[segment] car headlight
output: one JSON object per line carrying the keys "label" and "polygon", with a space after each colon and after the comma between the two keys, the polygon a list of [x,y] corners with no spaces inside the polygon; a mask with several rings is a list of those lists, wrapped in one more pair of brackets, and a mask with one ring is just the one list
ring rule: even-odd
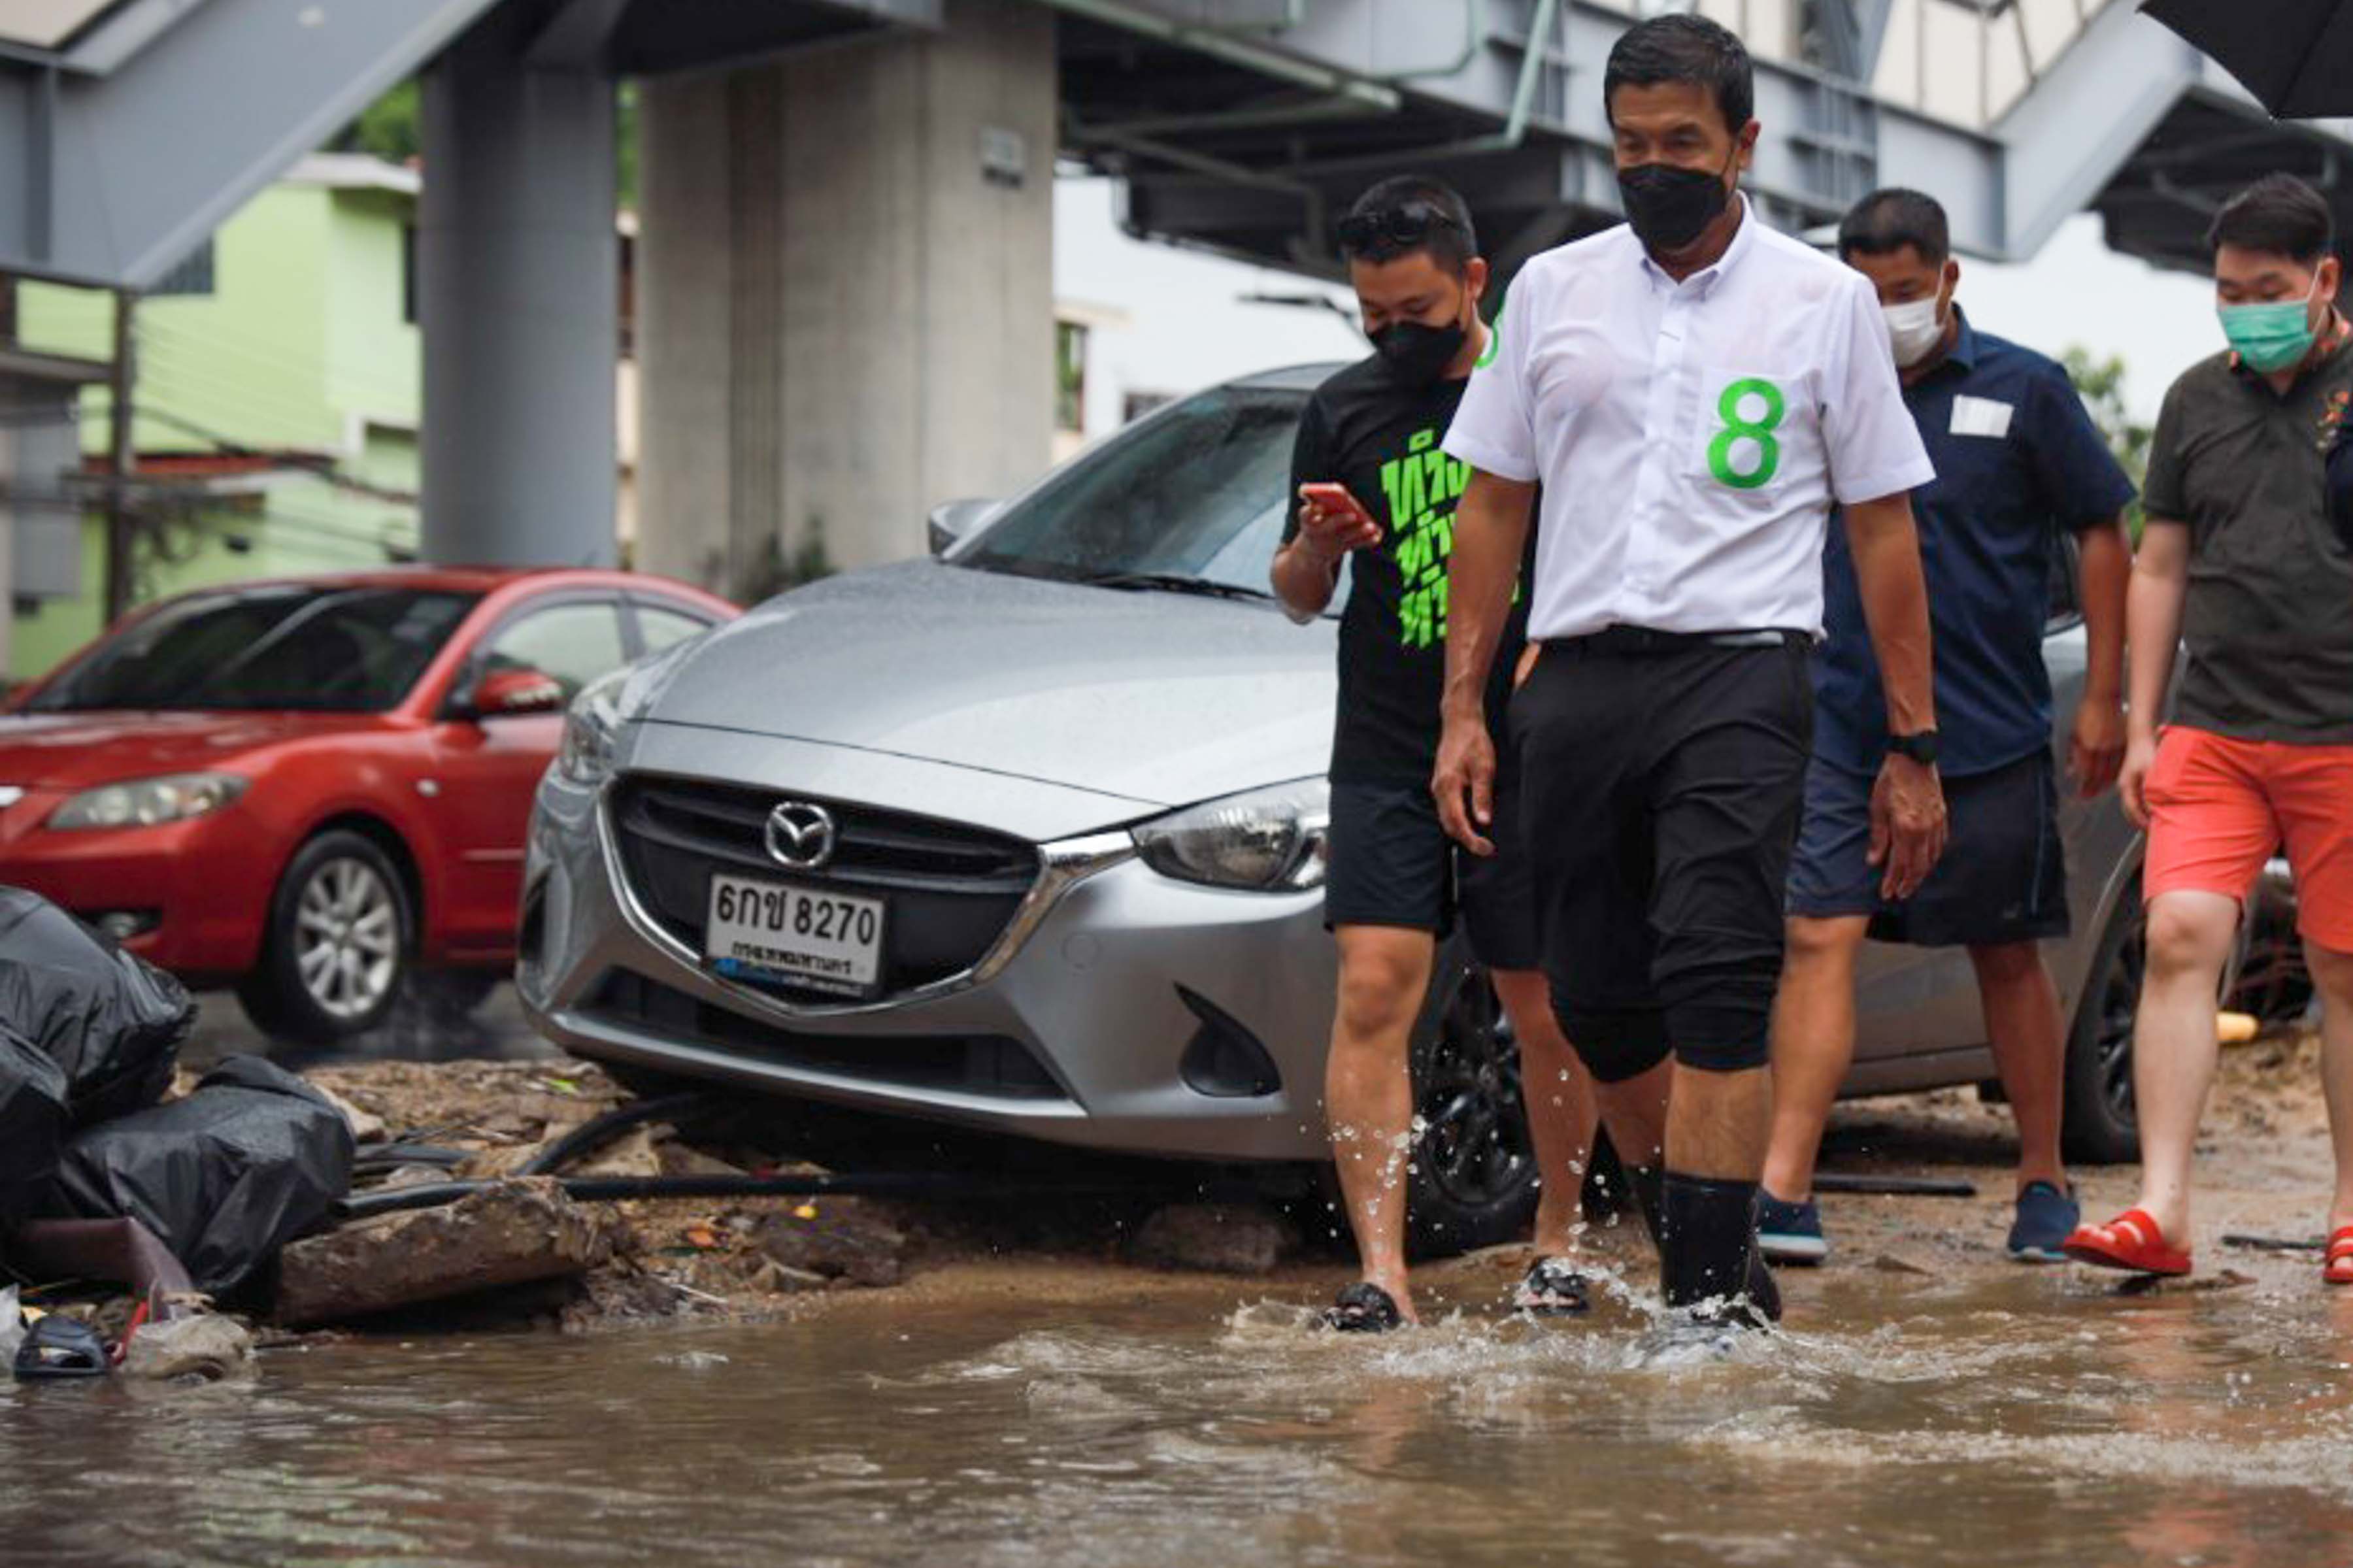
{"label": "car headlight", "polygon": [[623,720],[619,699],[628,671],[625,667],[587,684],[575,698],[568,711],[556,762],[559,773],[575,785],[592,788],[601,784],[612,772],[616,736]]}
{"label": "car headlight", "polygon": [[1131,831],[1143,860],[1166,876],[1215,887],[1283,893],[1316,888],[1324,884],[1330,820],[1329,782],[1318,777],[1256,790],[1198,805],[1143,825]]}
{"label": "car headlight", "polygon": [[191,773],[116,783],[83,792],[68,799],[49,818],[47,826],[53,830],[89,830],[163,825],[202,816],[227,805],[245,792],[248,780],[236,774]]}

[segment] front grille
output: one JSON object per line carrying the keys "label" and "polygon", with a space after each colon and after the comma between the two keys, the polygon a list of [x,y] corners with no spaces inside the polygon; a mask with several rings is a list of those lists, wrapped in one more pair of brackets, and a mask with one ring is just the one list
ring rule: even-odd
{"label": "front grille", "polygon": [[[1035,846],[1012,837],[934,819],[767,789],[635,774],[615,786],[610,810],[625,875],[639,903],[676,939],[702,953],[712,874],[720,870],[883,897],[888,906],[881,977],[883,994],[898,994],[950,978],[975,966],[997,940],[1038,878],[1039,862]],[[822,872],[782,868],[765,851],[765,822],[772,807],[788,798],[824,805],[837,821],[836,854]],[[763,985],[777,994],[827,1003],[841,998],[788,984]]]}
{"label": "front grille", "polygon": [[1029,1102],[1068,1100],[1060,1087],[1020,1041],[999,1036],[835,1036],[786,1029],[758,1022],[627,971],[615,970],[603,978],[586,1010],[589,1018],[667,1037],[719,1047],[756,1059],[887,1086],[952,1090],[979,1097]]}

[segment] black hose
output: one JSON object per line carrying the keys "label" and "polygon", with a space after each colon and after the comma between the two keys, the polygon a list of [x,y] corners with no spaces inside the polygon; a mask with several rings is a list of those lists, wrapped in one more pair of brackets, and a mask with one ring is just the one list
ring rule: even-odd
{"label": "black hose", "polygon": [[1843,1194],[1972,1198],[1978,1195],[1976,1185],[1964,1180],[1874,1175],[1817,1173],[1812,1184],[1815,1191]]}
{"label": "black hose", "polygon": [[[840,1173],[812,1173],[767,1175],[691,1174],[659,1176],[580,1176],[554,1178],[569,1199],[600,1202],[689,1197],[842,1196],[981,1200],[1168,1199],[1202,1196],[1206,1190],[1197,1184],[1183,1189],[1155,1185],[993,1182],[954,1172],[889,1172]],[[448,1205],[513,1178],[501,1178],[415,1184],[375,1190],[342,1198],[334,1208],[338,1217],[346,1220]]]}
{"label": "black hose", "polygon": [[431,1165],[445,1168],[455,1166],[472,1157],[472,1151],[429,1144],[378,1144],[361,1147],[353,1161],[353,1171],[380,1171],[396,1169],[405,1165]]}
{"label": "black hose", "polygon": [[514,1171],[517,1175],[539,1175],[551,1173],[617,1137],[620,1133],[649,1121],[686,1115],[708,1103],[704,1091],[696,1090],[629,1102],[594,1118],[539,1150]]}

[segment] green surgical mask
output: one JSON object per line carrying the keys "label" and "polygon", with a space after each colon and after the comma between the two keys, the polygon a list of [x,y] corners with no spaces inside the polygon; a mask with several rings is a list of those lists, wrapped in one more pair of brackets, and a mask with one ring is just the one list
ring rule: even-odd
{"label": "green surgical mask", "polygon": [[2299,363],[2310,352],[2316,333],[2309,319],[2309,306],[2319,279],[2316,274],[2312,289],[2300,300],[2218,306],[2218,314],[2225,336],[2243,364],[2261,374],[2284,371]]}

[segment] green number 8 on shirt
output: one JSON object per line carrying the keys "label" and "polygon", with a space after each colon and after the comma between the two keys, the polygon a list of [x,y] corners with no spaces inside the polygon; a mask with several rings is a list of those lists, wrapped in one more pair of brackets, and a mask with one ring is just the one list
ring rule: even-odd
{"label": "green number 8 on shirt", "polygon": [[1734,380],[1724,387],[1715,405],[1722,427],[1706,448],[1709,471],[1721,485],[1740,489],[1755,489],[1770,482],[1779,467],[1782,448],[1775,434],[1787,413],[1785,396],[1776,383],[1757,376]]}

